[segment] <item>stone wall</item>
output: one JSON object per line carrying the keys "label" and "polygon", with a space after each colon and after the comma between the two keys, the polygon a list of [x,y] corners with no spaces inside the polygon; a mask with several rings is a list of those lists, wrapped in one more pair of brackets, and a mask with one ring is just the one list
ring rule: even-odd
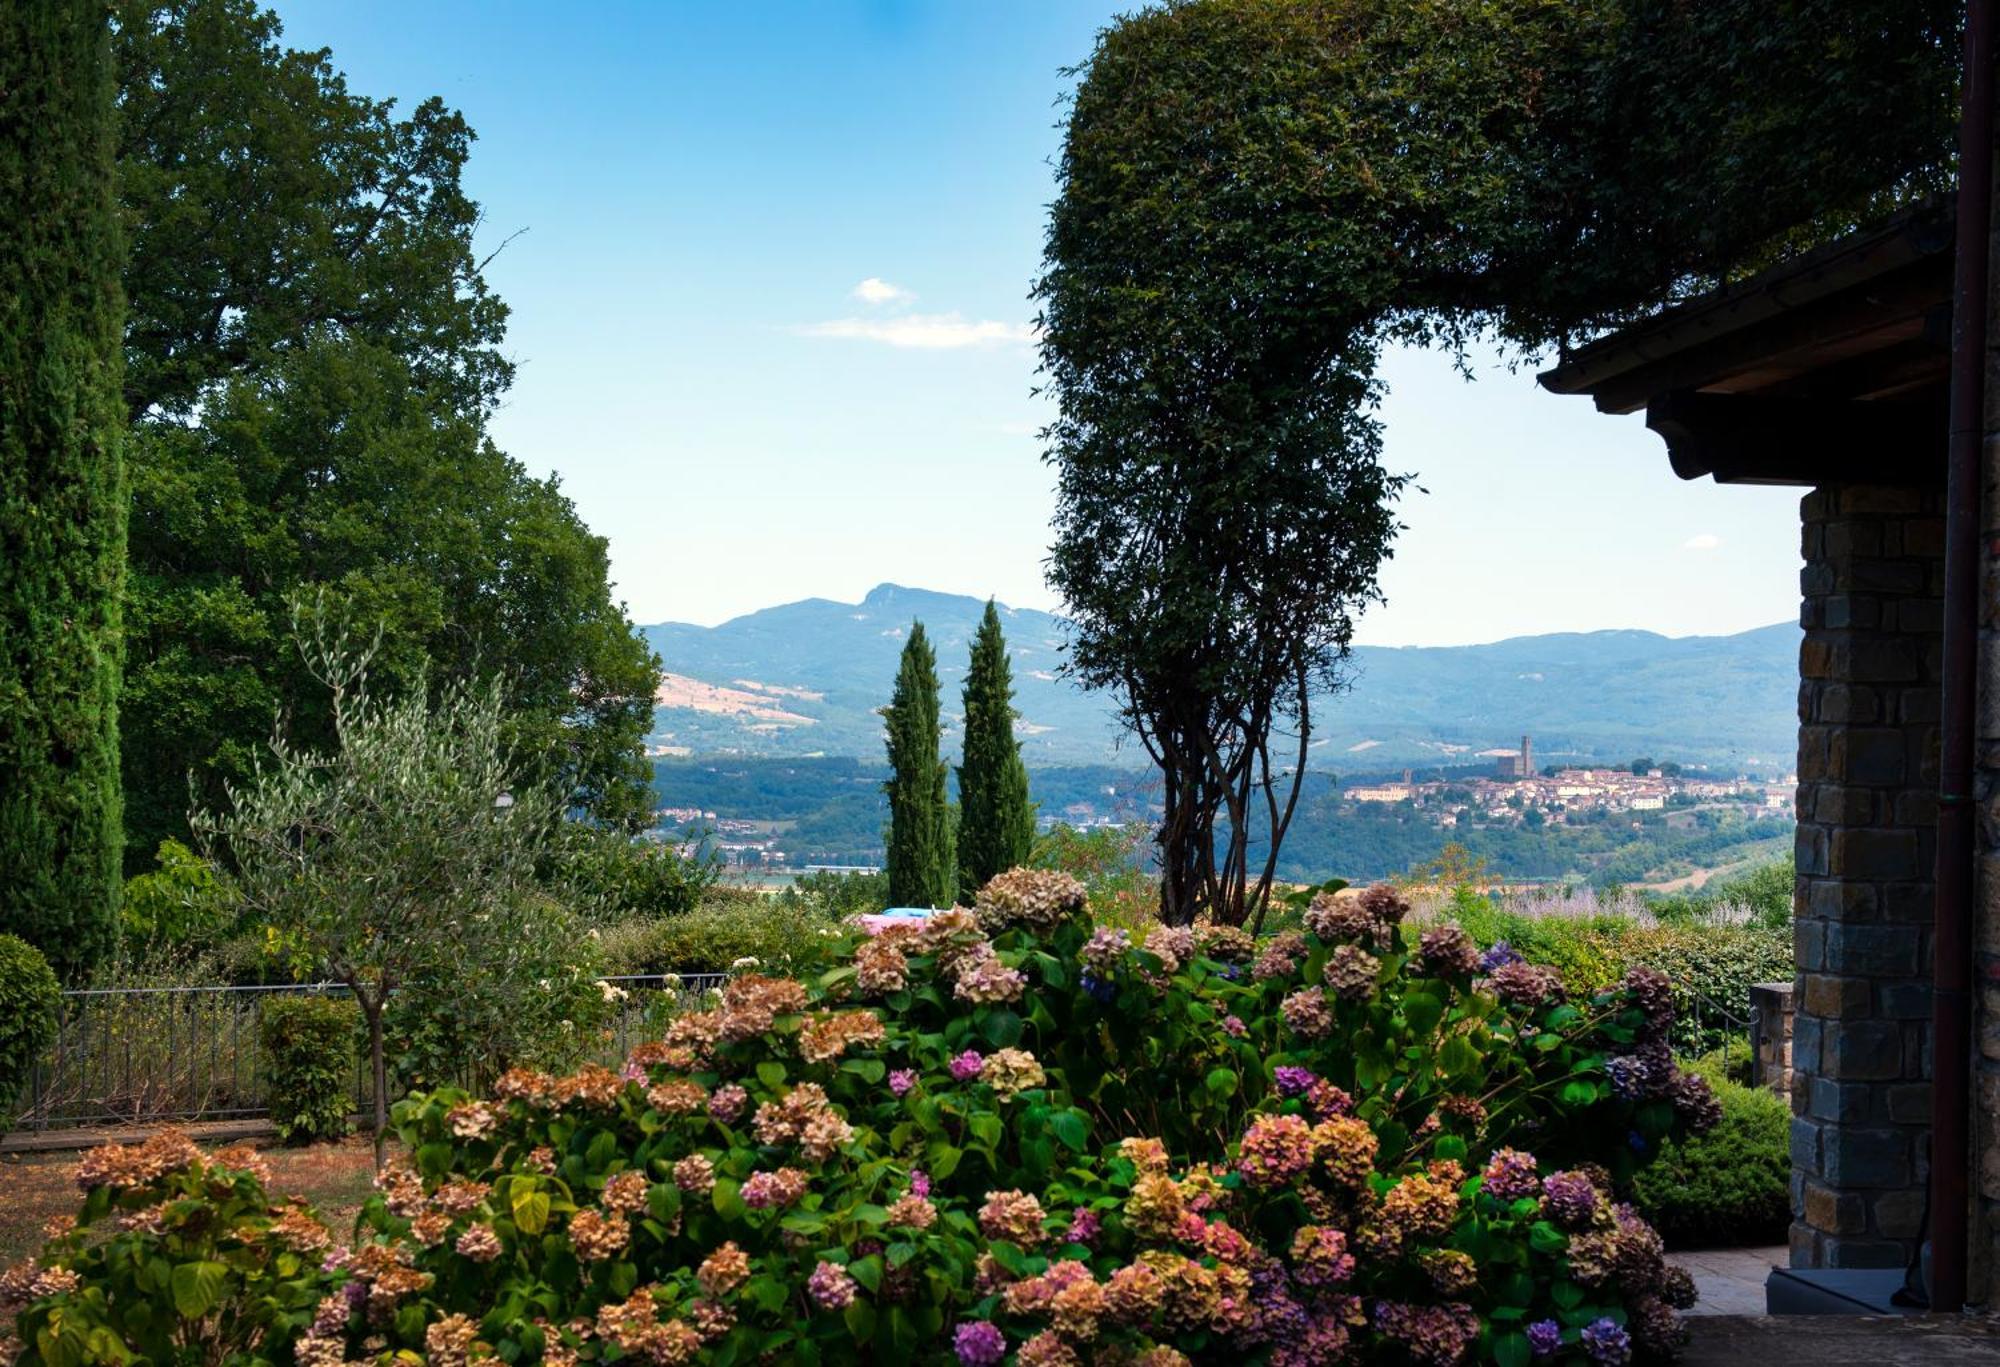
{"label": "stone wall", "polygon": [[1842,485],[1818,488],[1803,499],[1802,623],[1795,945],[1797,964],[1793,1033],[1793,1266],[1894,1267],[1906,1263],[1922,1227],[1929,1098],[1929,992],[1941,645],[1942,489]]}

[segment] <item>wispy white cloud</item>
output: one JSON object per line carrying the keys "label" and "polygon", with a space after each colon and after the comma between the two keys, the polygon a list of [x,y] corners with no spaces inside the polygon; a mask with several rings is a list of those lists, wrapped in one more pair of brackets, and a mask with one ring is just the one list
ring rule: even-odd
{"label": "wispy white cloud", "polygon": [[916,297],[913,292],[877,277],[869,277],[858,283],[850,293],[853,298],[870,305],[880,305],[909,302]]}
{"label": "wispy white cloud", "polygon": [[1682,545],[1682,550],[1693,551],[1708,551],[1716,549],[1722,544],[1722,540],[1717,534],[1703,532],[1695,535],[1687,539]]}
{"label": "wispy white cloud", "polygon": [[870,341],[906,349],[955,349],[1028,343],[1035,339],[1033,327],[994,320],[970,320],[955,312],[936,314],[911,314],[878,318],[852,317],[804,325],[797,330],[803,336]]}

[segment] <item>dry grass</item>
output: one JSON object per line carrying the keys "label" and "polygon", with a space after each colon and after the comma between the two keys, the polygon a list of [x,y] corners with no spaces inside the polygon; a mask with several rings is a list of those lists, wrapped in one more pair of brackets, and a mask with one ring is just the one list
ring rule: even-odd
{"label": "dry grass", "polygon": [[[272,1195],[300,1196],[310,1202],[336,1234],[345,1237],[372,1185],[372,1147],[366,1136],[294,1149],[273,1147],[262,1150],[273,1170]],[[54,1216],[73,1214],[82,1200],[72,1178],[79,1154],[29,1155],[0,1169],[0,1267],[40,1251],[41,1226]]]}

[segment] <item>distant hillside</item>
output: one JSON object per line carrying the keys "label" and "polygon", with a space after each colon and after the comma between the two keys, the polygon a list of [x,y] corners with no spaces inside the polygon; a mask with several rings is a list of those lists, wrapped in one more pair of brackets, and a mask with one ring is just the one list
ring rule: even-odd
{"label": "distant hillside", "polygon": [[[1350,688],[1317,704],[1315,767],[1348,773],[1471,758],[1533,734],[1538,760],[1624,760],[1641,753],[1729,767],[1787,768],[1795,747],[1798,627],[1787,623],[1722,637],[1668,638],[1646,631],[1620,630],[1521,637],[1479,646],[1356,649]],[[670,673],[655,714],[654,746],[703,753],[880,757],[879,707],[886,699],[909,622],[920,618],[937,648],[948,726],[953,725],[969,642],[983,608],[982,600],[884,584],[856,604],[811,599],[758,611],[711,628],[669,623],[642,628]],[[1021,738],[1030,766],[1143,761],[1143,751],[1123,746],[1108,698],[1084,694],[1060,678],[1062,623],[1048,613],[1002,609],[1016,678]]]}

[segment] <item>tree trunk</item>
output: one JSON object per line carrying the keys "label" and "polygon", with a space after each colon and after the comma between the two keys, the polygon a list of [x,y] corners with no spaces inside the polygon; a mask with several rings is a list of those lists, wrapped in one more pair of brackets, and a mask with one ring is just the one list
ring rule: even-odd
{"label": "tree trunk", "polygon": [[383,1004],[381,1000],[371,1001],[357,989],[356,996],[361,1002],[369,1030],[370,1063],[373,1086],[373,1155],[375,1168],[378,1172],[384,1167],[388,1115],[385,1052],[383,1030]]}

